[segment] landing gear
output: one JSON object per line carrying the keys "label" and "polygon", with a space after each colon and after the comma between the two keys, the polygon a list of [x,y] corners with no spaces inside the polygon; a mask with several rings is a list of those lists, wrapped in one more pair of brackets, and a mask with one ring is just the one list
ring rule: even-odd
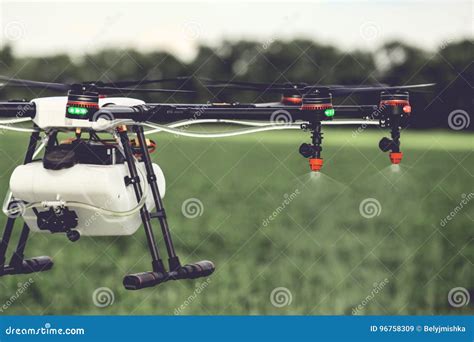
{"label": "landing gear", "polygon": [[[141,126],[133,126],[134,130],[137,136],[139,144],[141,158],[144,164],[147,175],[147,182],[150,187],[154,201],[156,210],[155,212],[149,212],[145,204],[141,209],[140,213],[146,236],[149,250],[152,258],[152,271],[126,275],[123,280],[124,288],[131,290],[136,290],[157,285],[170,280],[191,279],[208,276],[214,272],[215,268],[214,264],[209,261],[202,261],[192,264],[182,266],[178,256],[176,254],[170,232],[163,203],[161,198],[153,169],[151,158],[147,147],[143,127]],[[125,159],[127,163],[130,175],[129,180],[134,189],[138,203],[142,197],[143,193],[138,175],[130,142],[126,127],[120,127],[117,129],[124,151]],[[155,240],[152,228],[151,220],[155,218],[158,219],[166,248],[168,256],[168,271],[166,268],[160,256]]]}
{"label": "landing gear", "polygon": [[[9,245],[15,222],[17,217],[8,217],[0,244],[0,276],[6,275],[25,274],[46,271],[52,268],[53,262],[51,258],[47,256],[40,256],[24,260],[24,252],[29,235],[30,230],[28,226],[24,224],[19,238],[17,246],[8,264],[6,264],[6,253]],[[26,155],[24,160],[24,164],[30,163],[33,159],[33,155],[40,137],[39,132],[33,132],[30,139]]]}
{"label": "landing gear", "polygon": [[[136,290],[157,285],[168,280],[194,279],[211,275],[216,268],[211,261],[201,261],[191,264],[182,265],[175,251],[164,208],[146,141],[143,128],[139,126],[132,126],[139,142],[139,154],[146,170],[146,186],[150,186],[156,210],[151,213],[145,205],[139,210],[152,260],[151,265],[153,271],[126,275],[123,280],[124,288],[131,290]],[[6,265],[6,254],[16,219],[16,215],[8,218],[6,224],[0,244],[0,276],[11,274],[22,274],[45,271],[52,268],[53,262],[50,257],[42,256],[24,260],[24,251],[30,230],[28,226],[24,223],[17,247],[10,261]],[[65,233],[69,240],[73,242],[80,238],[80,232],[74,229],[77,225],[78,218],[75,212],[66,208],[60,208],[41,212],[33,208],[38,219],[38,228],[51,231],[53,233]],[[138,174],[131,145],[126,127],[119,127],[117,131],[123,147],[125,161],[128,167],[129,175],[127,179],[128,186],[133,186],[137,202],[140,202],[143,195],[141,180]],[[156,243],[151,223],[153,219],[158,219],[168,255],[168,267],[165,266],[160,256]],[[24,164],[31,163],[39,138],[39,132],[34,132],[31,136]],[[56,140],[56,133],[52,132],[49,137],[48,148],[54,147]],[[10,203],[21,212],[21,203]]]}

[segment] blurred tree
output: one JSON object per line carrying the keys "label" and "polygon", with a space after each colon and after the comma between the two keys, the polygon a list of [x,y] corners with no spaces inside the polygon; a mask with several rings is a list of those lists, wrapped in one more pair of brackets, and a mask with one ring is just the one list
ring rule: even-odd
{"label": "blurred tree", "polygon": [[[303,39],[287,41],[272,39],[264,42],[246,41],[224,41],[217,46],[200,45],[193,61],[185,63],[167,52],[155,51],[146,53],[128,49],[107,49],[79,58],[72,58],[66,55],[16,58],[11,46],[4,46],[0,51],[0,74],[14,77],[55,82],[70,82],[100,80],[104,81],[164,78],[191,75],[220,80],[241,80],[261,82],[306,82],[312,84],[372,84],[376,83],[405,84],[432,82],[437,84],[433,91],[411,92],[411,100],[416,112],[413,126],[418,128],[433,127],[447,127],[447,118],[450,112],[457,109],[472,111],[472,97],[474,46],[472,40],[445,43],[435,52],[429,52],[402,42],[390,41],[374,52],[362,51],[342,51],[334,47]],[[180,82],[153,85],[157,87],[191,87],[199,89],[195,95],[175,96],[153,94],[139,97],[149,101],[183,102],[196,101],[257,101],[278,100],[278,94],[259,94],[252,92],[210,90],[203,88],[198,79],[184,84]],[[0,90],[1,98],[31,98],[56,94],[36,89],[21,89],[10,88]],[[378,102],[378,93],[361,96],[337,99],[337,103]]]}

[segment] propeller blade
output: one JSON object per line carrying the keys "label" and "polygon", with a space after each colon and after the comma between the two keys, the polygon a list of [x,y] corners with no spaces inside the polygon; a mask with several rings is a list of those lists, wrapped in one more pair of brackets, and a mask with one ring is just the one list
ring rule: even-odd
{"label": "propeller blade", "polygon": [[389,86],[385,84],[380,84],[367,86],[359,85],[338,85],[340,84],[332,85],[308,84],[303,82],[299,83],[294,83],[290,82],[286,83],[256,83],[252,82],[230,81],[229,82],[223,81],[212,81],[206,86],[209,88],[237,89],[238,90],[265,91],[273,92],[292,91],[297,90],[301,93],[305,93],[307,90],[316,89],[337,89],[346,88],[350,89],[372,87],[383,87],[385,88]]}
{"label": "propeller blade", "polygon": [[210,85],[206,85],[207,88],[211,89],[216,88],[220,89],[241,90],[257,91],[264,92],[280,93],[293,90],[297,91],[302,89],[287,87],[280,87],[282,86],[277,87],[272,86],[260,87],[243,85],[223,84],[212,84]]}
{"label": "propeller blade", "polygon": [[217,80],[216,83],[212,83],[205,86],[209,88],[214,88],[236,90],[241,90],[258,91],[276,93],[288,92],[292,91],[302,95],[309,92],[319,90],[329,90],[333,96],[341,96],[359,93],[363,93],[385,91],[393,91],[409,89],[416,89],[433,86],[435,83],[411,85],[395,86],[390,86],[383,84],[371,86],[351,85],[308,85],[304,83],[272,84],[232,81],[225,83],[217,83]]}
{"label": "propeller blade", "polygon": [[388,85],[380,83],[373,85],[343,85],[337,84],[331,85],[313,84],[309,84],[305,82],[301,82],[295,83],[296,82],[276,83],[259,83],[255,82],[235,81],[210,80],[209,80],[206,81],[212,86],[221,85],[231,85],[246,86],[253,87],[261,89],[276,88],[286,88],[290,89],[303,88],[310,86],[319,87],[317,86],[326,87],[345,87],[349,88],[362,87],[367,87],[371,86],[376,87],[376,86],[383,87],[387,87]]}
{"label": "propeller blade", "polygon": [[136,93],[194,93],[196,92],[191,90],[171,89],[149,89],[133,88],[111,87],[97,87],[98,92],[101,94],[120,94],[133,92]]}
{"label": "propeller blade", "polygon": [[361,87],[354,87],[334,88],[330,89],[333,96],[340,96],[353,94],[360,93],[364,93],[384,91],[392,91],[403,90],[416,89],[434,86],[436,83],[429,83],[427,84],[408,85],[400,86],[383,86]]}
{"label": "propeller blade", "polygon": [[70,89],[70,85],[60,83],[44,82],[19,79],[10,78],[5,76],[0,76],[0,81],[4,82],[2,87],[10,86],[30,88],[36,88],[52,90],[59,91],[66,91]]}
{"label": "propeller blade", "polygon": [[234,81],[211,80],[205,80],[212,85],[230,85],[245,86],[252,87],[265,90],[265,89],[276,88],[285,88],[290,89],[303,88],[309,85],[303,82],[297,83],[290,82],[284,83],[260,83],[256,82]]}
{"label": "propeller blade", "polygon": [[142,80],[129,80],[125,81],[107,82],[108,83],[101,82],[97,82],[95,83],[101,85],[99,86],[110,87],[124,87],[137,86],[151,84],[170,82],[184,82],[189,80],[193,78],[192,76],[183,76],[179,77],[171,78],[156,79],[150,80],[146,79]]}

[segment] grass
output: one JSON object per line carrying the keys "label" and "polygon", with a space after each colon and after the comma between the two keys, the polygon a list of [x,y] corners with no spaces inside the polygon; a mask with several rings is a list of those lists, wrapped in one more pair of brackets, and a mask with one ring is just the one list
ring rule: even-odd
{"label": "grass", "polygon": [[[20,284],[32,277],[33,283],[1,314],[174,314],[178,308],[179,314],[300,314],[304,315],[349,314],[360,305],[357,314],[473,314],[472,307],[453,308],[448,302],[448,292],[455,287],[472,287],[474,250],[472,245],[473,203],[468,203],[444,228],[440,223],[463,199],[462,195],[472,193],[474,160],[472,135],[439,131],[407,132],[401,137],[405,158],[399,172],[390,169],[387,155],[376,148],[382,132],[369,130],[357,134],[350,130],[326,129],[323,154],[325,161],[324,174],[319,177],[309,176],[307,162],[297,152],[300,143],[308,140],[308,136],[300,132],[263,134],[215,140],[202,140],[166,135],[154,136],[159,146],[153,157],[161,166],[167,178],[165,203],[177,250],[184,263],[208,258],[216,263],[217,271],[207,280],[172,282],[139,291],[126,291],[121,285],[123,274],[151,270],[143,230],[129,237],[82,238],[76,243],[69,242],[64,235],[33,234],[27,249],[27,256],[51,255],[56,263],[51,271],[30,275],[0,277],[0,304],[7,303]],[[0,193],[6,192],[11,169],[22,159],[26,145],[26,136],[6,132],[0,138]],[[114,293],[114,303],[104,308],[95,307],[92,300],[93,292],[99,287],[109,287]],[[181,206],[187,198],[198,198],[203,204],[202,215],[192,219],[184,217]],[[376,199],[382,208],[378,216],[366,218],[360,214],[359,204],[366,198]],[[270,298],[273,289],[285,287],[291,295],[291,303],[282,307],[274,306]],[[17,222],[14,243],[20,229]]]}

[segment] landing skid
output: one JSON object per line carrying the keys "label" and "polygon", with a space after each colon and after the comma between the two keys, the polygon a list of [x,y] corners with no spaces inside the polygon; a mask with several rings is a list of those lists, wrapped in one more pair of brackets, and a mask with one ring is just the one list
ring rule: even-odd
{"label": "landing skid", "polygon": [[[153,167],[142,126],[132,126],[140,144],[140,154],[146,170],[146,180],[151,189],[156,211],[151,213],[145,205],[139,210],[152,260],[152,271],[126,275],[123,280],[123,284],[126,289],[135,290],[155,286],[161,283],[171,280],[194,279],[211,275],[216,268],[211,261],[202,261],[192,264],[182,265],[176,253],[169,228],[163,203],[159,191]],[[16,249],[9,263],[6,265],[6,254],[14,226],[16,217],[8,217],[0,244],[0,276],[6,275],[23,274],[46,271],[52,268],[53,262],[50,257],[44,256],[24,259],[24,251],[30,230],[28,226],[24,224]],[[128,184],[133,186],[137,201],[141,200],[143,194],[126,126],[116,128],[123,147],[126,162],[129,170]],[[153,232],[151,219],[158,219],[168,255],[168,268],[167,270],[159,253]],[[38,132],[34,132],[30,137],[28,148],[25,158],[24,164],[30,163],[40,137]],[[56,140],[56,133],[52,133],[48,144],[54,144]]]}

